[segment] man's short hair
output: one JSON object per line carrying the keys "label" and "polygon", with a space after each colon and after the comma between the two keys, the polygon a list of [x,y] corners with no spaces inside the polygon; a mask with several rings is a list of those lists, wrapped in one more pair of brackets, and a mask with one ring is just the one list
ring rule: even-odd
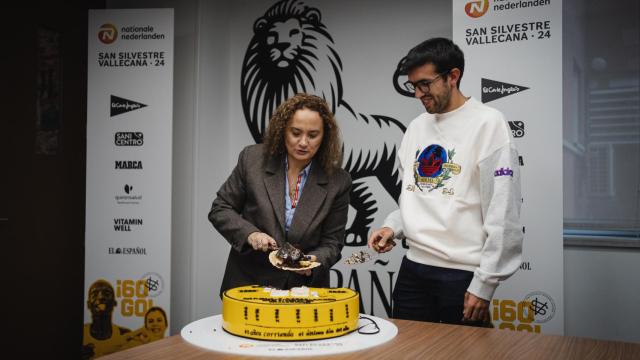
{"label": "man's short hair", "polygon": [[433,63],[438,74],[446,73],[454,68],[460,69],[460,76],[457,83],[459,89],[461,79],[464,72],[464,55],[461,49],[452,41],[446,38],[431,38],[419,44],[412,48],[401,62],[399,66],[399,73],[402,75],[408,75],[409,72],[428,63]]}

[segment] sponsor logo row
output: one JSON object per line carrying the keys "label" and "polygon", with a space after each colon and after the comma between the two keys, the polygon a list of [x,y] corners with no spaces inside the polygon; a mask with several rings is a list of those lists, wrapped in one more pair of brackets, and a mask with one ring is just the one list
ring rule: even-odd
{"label": "sponsor logo row", "polygon": [[[147,105],[133,100],[111,95],[110,100],[110,116],[113,117],[132,111],[147,107]],[[134,132],[116,132],[114,136],[114,146],[131,146],[138,147],[144,145],[144,134],[139,130]],[[128,204],[139,204],[142,200],[142,195],[135,193],[133,185],[125,184],[123,188],[124,194],[119,194],[114,196],[116,203],[121,205]],[[141,160],[114,160],[114,170],[143,170],[143,164]],[[115,224],[116,231],[131,231],[129,224]]]}
{"label": "sponsor logo row", "polygon": [[[135,232],[142,228],[144,224],[143,218],[137,218],[133,217],[131,218],[113,218],[113,226],[114,232]],[[125,256],[144,256],[148,255],[147,248],[139,246],[132,247],[134,246],[112,247],[105,248],[108,255]],[[125,185],[126,189],[130,185]],[[134,202],[125,202],[129,204]],[[116,195],[116,199],[120,198]]]}
{"label": "sponsor logo row", "polygon": [[[113,117],[121,114],[139,109],[147,106],[148,105],[131,100],[111,95],[110,108],[110,116]],[[117,146],[134,146],[136,147],[144,145],[144,134],[140,131],[133,132],[116,132],[114,136],[114,144]],[[116,161],[116,169],[123,168],[131,169],[132,168],[142,168],[141,162],[135,162],[139,164],[131,164],[131,162]]]}
{"label": "sponsor logo row", "polygon": [[[112,117],[143,108],[148,105],[142,103],[113,95],[111,95],[110,102],[110,116]],[[114,146],[133,146],[138,147],[144,145],[144,134],[140,131],[133,132],[116,132],[114,138]],[[132,184],[125,184],[122,188],[123,192],[114,196],[115,202],[119,205],[137,205],[142,202],[143,196],[135,190]],[[143,227],[143,218],[113,218],[113,227],[115,232],[131,232]],[[147,255],[146,248],[140,247],[108,247],[108,255]],[[114,160],[114,170],[143,170],[143,164],[141,160]]]}
{"label": "sponsor logo row", "polygon": [[[136,110],[148,106],[145,104],[113,95],[111,95],[110,104],[110,116],[113,117],[127,112]],[[114,146],[134,146],[136,147],[144,145],[144,136],[143,132],[138,131],[134,132],[116,132],[114,138]],[[142,200],[142,195],[133,193],[133,185],[125,184],[123,188],[124,194],[114,195],[116,203],[121,205],[128,204],[139,204]],[[143,164],[141,160],[114,160],[114,170],[143,170]],[[120,230],[116,229],[116,231],[130,231],[130,227],[128,230]]]}
{"label": "sponsor logo row", "polygon": [[[111,94],[110,105],[110,116],[112,117],[143,108],[148,105],[142,103],[112,95]],[[117,146],[142,146],[144,143],[144,132],[136,131],[134,132],[116,132],[114,138],[114,144]]]}

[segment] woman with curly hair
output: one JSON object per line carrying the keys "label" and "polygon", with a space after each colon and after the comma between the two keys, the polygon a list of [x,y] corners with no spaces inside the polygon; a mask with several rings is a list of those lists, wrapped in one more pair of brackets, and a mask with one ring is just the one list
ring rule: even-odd
{"label": "woman with curly hair", "polygon": [[[209,219],[217,230],[231,245],[220,294],[230,288],[254,284],[286,289],[298,286],[329,287],[329,270],[341,257],[347,219],[351,181],[350,175],[340,167],[342,160],[342,146],[338,126],[326,102],[321,97],[305,94],[297,94],[280,105],[270,120],[263,144],[247,146],[241,152],[236,166],[229,177],[219,190],[209,215]],[[268,258],[269,251],[282,247],[287,242],[322,265],[311,270],[284,271],[272,266]]]}

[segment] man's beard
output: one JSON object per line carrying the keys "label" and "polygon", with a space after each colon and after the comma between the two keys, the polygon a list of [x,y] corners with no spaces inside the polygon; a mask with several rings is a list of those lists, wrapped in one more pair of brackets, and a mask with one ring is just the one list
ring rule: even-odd
{"label": "man's beard", "polygon": [[445,82],[444,90],[440,95],[434,95],[430,94],[426,97],[430,97],[432,105],[429,107],[423,103],[427,112],[431,114],[439,114],[444,113],[449,105],[451,97],[451,90],[449,86]]}

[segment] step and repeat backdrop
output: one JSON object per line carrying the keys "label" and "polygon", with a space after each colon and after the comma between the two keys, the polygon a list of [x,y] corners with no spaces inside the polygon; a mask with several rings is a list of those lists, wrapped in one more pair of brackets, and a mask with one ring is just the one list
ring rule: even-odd
{"label": "step and repeat backdrop", "polygon": [[173,87],[173,9],[155,10],[91,10],[89,16],[88,43],[87,148],[86,191],[85,297],[86,305],[83,338],[83,353],[85,357],[99,356],[165,337],[169,319],[170,282],[171,216],[172,103]]}
{"label": "step and repeat backdrop", "polygon": [[[324,97],[335,111],[345,144],[344,168],[352,174],[353,185],[343,258],[331,271],[331,287],[350,287],[361,292],[361,312],[382,317],[391,316],[393,288],[406,245],[403,241],[390,253],[378,255],[366,248],[367,237],[397,205],[400,188],[396,153],[407,125],[424,110],[418,100],[404,96],[397,85],[404,80],[394,75],[398,62],[415,45],[430,37],[450,37],[464,50],[466,63],[461,92],[504,112],[519,151],[522,180],[522,219],[525,235],[523,261],[518,272],[499,286],[490,307],[496,328],[541,333],[563,334],[562,177],[561,0],[455,0],[451,2],[404,1],[397,4],[385,1],[287,0],[279,1],[242,1],[230,5],[229,38],[229,77],[231,154],[237,154],[245,145],[260,142],[274,108],[298,88]],[[88,83],[86,243],[84,352],[91,355],[104,354],[164,337],[169,319],[172,126],[173,10],[103,10],[90,12],[89,33]],[[286,44],[275,48],[262,31],[267,27]],[[211,261],[226,262],[226,251],[211,254]],[[230,159],[211,158],[217,167],[228,168]],[[205,65],[220,66],[218,59],[198,59]],[[210,289],[212,298],[219,289]],[[226,243],[221,237],[211,240]]]}

